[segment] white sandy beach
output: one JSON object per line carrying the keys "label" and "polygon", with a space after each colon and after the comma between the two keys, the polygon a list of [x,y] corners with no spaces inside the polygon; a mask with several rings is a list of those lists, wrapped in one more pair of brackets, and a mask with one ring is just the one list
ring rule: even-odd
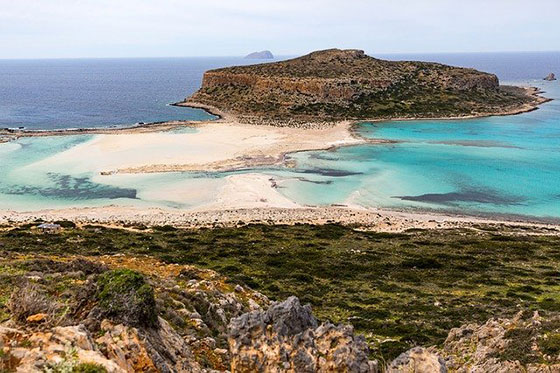
{"label": "white sandy beach", "polygon": [[184,133],[162,132],[115,134],[99,134],[89,141],[31,165],[43,169],[64,169],[75,173],[86,170],[102,174],[121,173],[139,173],[205,170],[223,170],[281,163],[285,153],[303,150],[316,150],[339,146],[358,144],[366,141],[352,135],[349,122],[341,122],[334,126],[310,129],[287,128],[247,125],[229,121],[217,121],[198,125],[196,133]]}

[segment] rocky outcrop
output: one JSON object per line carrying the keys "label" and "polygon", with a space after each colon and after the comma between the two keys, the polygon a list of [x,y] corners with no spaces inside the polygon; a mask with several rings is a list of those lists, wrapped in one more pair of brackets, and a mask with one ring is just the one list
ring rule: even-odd
{"label": "rocky outcrop", "polygon": [[270,51],[266,50],[265,51],[255,52],[251,53],[244,57],[247,59],[273,59],[274,57],[272,53]]}
{"label": "rocky outcrop", "polygon": [[448,371],[444,360],[436,353],[421,347],[416,347],[403,353],[393,360],[386,370],[387,373],[408,373],[412,372],[441,373],[445,373]]}
{"label": "rocky outcrop", "polygon": [[70,371],[81,364],[90,364],[103,368],[110,373],[124,373],[129,372],[116,362],[106,357],[97,347],[89,331],[82,325],[65,327],[56,327],[49,330],[32,333],[27,333],[21,330],[10,328],[0,327],[0,348],[3,352],[3,357],[0,368],[12,371],[31,373],[45,372],[49,369],[61,371]]}
{"label": "rocky outcrop", "polygon": [[552,81],[556,80],[555,74],[554,73],[550,73],[547,77],[544,78],[545,81]]}
{"label": "rocky outcrop", "polygon": [[202,86],[186,103],[216,107],[221,111],[254,122],[258,117],[262,122],[284,120],[318,121],[327,120],[404,117],[433,117],[471,115],[498,112],[535,101],[521,89],[501,89],[497,76],[472,69],[460,68],[433,63],[400,61],[386,61],[367,56],[363,51],[334,49],[316,52],[295,59],[267,64],[231,67],[208,71],[204,74]]}
{"label": "rocky outcrop", "polygon": [[310,306],[302,306],[296,297],[290,297],[286,301],[274,304],[266,311],[255,311],[231,320],[229,327],[229,341],[232,372],[333,372],[337,371],[350,372],[376,372],[378,368],[377,362],[368,359],[366,342],[362,337],[354,336],[352,326],[336,326],[329,323],[321,324],[313,317]]}
{"label": "rocky outcrop", "polygon": [[92,364],[109,372],[200,372],[223,371],[229,369],[230,356],[227,341],[227,325],[231,319],[268,304],[267,297],[241,286],[229,284],[217,273],[188,266],[167,265],[148,258],[138,259],[116,255],[95,258],[95,262],[83,259],[59,260],[37,258],[8,261],[11,266],[28,268],[22,276],[15,272],[8,272],[2,279],[14,284],[12,296],[8,305],[11,318],[0,326],[0,370],[24,372],[68,371],[86,364]]}
{"label": "rocky outcrop", "polygon": [[524,318],[522,311],[512,319],[491,319],[482,325],[472,324],[462,326],[451,330],[440,352],[450,370],[460,372],[560,372],[560,318],[556,316],[549,318],[541,318],[537,311],[532,317]]}
{"label": "rocky outcrop", "polygon": [[213,271],[162,263],[147,257],[138,258],[116,255],[91,258],[11,258],[1,260],[3,293],[9,288],[14,292],[8,303],[9,315],[0,326],[0,371],[14,372],[59,372],[84,371],[126,373],[139,372],[367,372],[387,371],[391,373],[498,372],[560,372],[560,314],[548,311],[545,317],[521,313],[512,318],[493,318],[482,324],[468,324],[451,330],[442,346],[416,347],[403,353],[390,363],[381,365],[369,358],[369,350],[363,337],[355,335],[352,326],[318,322],[309,305],[302,305],[296,297],[272,304],[262,294],[232,283]]}

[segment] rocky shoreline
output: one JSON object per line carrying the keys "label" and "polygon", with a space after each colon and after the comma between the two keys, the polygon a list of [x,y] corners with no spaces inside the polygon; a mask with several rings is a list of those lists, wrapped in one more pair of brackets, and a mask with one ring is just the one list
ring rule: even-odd
{"label": "rocky shoreline", "polygon": [[[80,128],[48,130],[0,129],[0,142],[8,142],[21,137],[32,137],[101,134],[120,134],[147,133],[173,130],[185,126],[194,128],[210,123],[233,122],[251,125],[264,125],[278,127],[295,127],[305,129],[330,128],[337,125],[341,121],[318,120],[311,118],[307,121],[303,122],[296,120],[276,120],[272,119],[264,120],[258,117],[248,116],[241,116],[226,112],[212,105],[190,101],[181,101],[170,104],[174,106],[201,109],[212,115],[216,116],[216,120],[204,121],[175,121],[153,122],[121,127]],[[421,116],[403,117],[366,118],[362,119],[346,120],[342,122],[350,122],[354,125],[367,122],[407,121],[426,120],[462,120],[498,116],[504,116],[517,115],[538,110],[540,105],[554,100],[541,95],[545,92],[536,87],[514,87],[523,89],[528,97],[534,101],[509,110],[461,115],[456,115],[425,117]]]}
{"label": "rocky shoreline", "polygon": [[78,224],[99,224],[109,226],[164,226],[168,225],[184,228],[232,227],[249,224],[267,224],[284,225],[307,224],[317,225],[330,224],[340,224],[378,232],[401,232],[411,229],[433,229],[466,228],[477,230],[480,226],[493,227],[499,229],[505,227],[524,233],[529,229],[541,234],[560,235],[560,224],[516,219],[495,219],[478,217],[415,212],[402,212],[379,209],[354,208],[345,206],[275,208],[224,208],[220,206],[211,210],[167,210],[156,208],[144,209],[119,206],[108,206],[93,208],[71,208],[59,210],[47,210],[27,212],[0,211],[0,224],[23,224],[38,221],[52,222],[57,221],[71,221]]}
{"label": "rocky shoreline", "polygon": [[[513,88],[523,90],[525,95],[532,100],[530,103],[525,103],[520,106],[503,110],[461,115],[431,116],[391,117],[375,117],[360,119],[349,119],[353,126],[357,126],[361,123],[368,122],[414,121],[427,120],[462,120],[482,118],[497,116],[506,116],[517,115],[538,110],[540,105],[554,100],[541,95],[545,92],[536,87],[512,87]],[[173,105],[187,107],[202,109],[213,115],[249,124],[282,127],[311,128],[318,128],[334,126],[339,122],[335,121],[318,121],[310,117],[307,121],[291,120],[286,120],[264,119],[260,117],[252,116],[241,116],[226,112],[212,105],[201,103],[191,100],[186,100]]]}

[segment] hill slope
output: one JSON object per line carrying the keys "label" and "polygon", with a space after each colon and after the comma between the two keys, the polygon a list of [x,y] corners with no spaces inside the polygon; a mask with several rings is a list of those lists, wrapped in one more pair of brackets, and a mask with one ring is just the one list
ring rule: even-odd
{"label": "hill slope", "polygon": [[529,94],[525,89],[513,87],[501,87],[495,75],[464,68],[453,67],[435,63],[381,60],[366,55],[363,51],[333,49],[315,52],[299,58],[274,63],[224,68],[205,72],[201,89],[185,101],[186,105],[195,104],[211,106],[233,115],[261,120],[304,121],[352,119],[443,117],[500,114],[529,110],[543,99]]}

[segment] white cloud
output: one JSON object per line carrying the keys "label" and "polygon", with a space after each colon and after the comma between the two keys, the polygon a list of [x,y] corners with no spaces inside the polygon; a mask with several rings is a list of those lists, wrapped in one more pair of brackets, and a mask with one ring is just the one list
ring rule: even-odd
{"label": "white cloud", "polygon": [[371,52],[417,52],[519,50],[560,50],[560,27],[556,18],[560,10],[560,0],[535,0],[531,2],[516,0],[395,0],[389,1],[345,0],[196,0],[0,0],[0,58],[35,57],[228,55],[239,55],[258,49],[268,48],[279,54],[297,54],[320,48],[336,46],[361,48]]}

